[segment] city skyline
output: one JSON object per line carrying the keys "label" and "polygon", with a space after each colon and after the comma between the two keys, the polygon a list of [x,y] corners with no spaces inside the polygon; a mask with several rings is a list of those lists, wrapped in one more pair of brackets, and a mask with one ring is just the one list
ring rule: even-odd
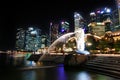
{"label": "city skyline", "polygon": [[75,11],[80,12],[81,15],[86,18],[86,15],[90,15],[88,13],[95,10],[95,9],[103,7],[114,7],[114,0],[95,0],[90,1],[86,0],[82,1],[71,1],[67,0],[65,1],[60,1],[42,2],[34,2],[31,1],[27,2],[17,2],[10,4],[7,5],[10,7],[6,7],[2,6],[0,9],[1,9],[0,18],[1,29],[0,30],[0,34],[1,40],[0,38],[1,48],[3,49],[7,47],[8,48],[13,47],[15,42],[16,28],[21,26],[24,27],[26,25],[33,25],[37,26],[44,31],[48,30],[49,28],[49,23],[52,21],[66,20],[70,23],[72,27],[74,22],[73,20],[73,16]]}

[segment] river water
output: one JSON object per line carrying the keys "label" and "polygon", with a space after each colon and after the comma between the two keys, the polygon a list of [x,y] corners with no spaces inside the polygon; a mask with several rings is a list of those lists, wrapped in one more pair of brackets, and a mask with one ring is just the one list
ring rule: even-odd
{"label": "river water", "polygon": [[[56,64],[58,65],[51,64],[45,65],[47,64],[42,65],[44,64],[41,65],[39,62],[39,66],[34,63],[35,62],[27,62],[27,66],[25,67],[26,68],[22,67],[18,69],[9,68],[11,69],[5,69],[0,72],[0,80],[119,80],[119,79],[109,76],[98,73],[84,69],[78,68],[65,68],[63,64]],[[36,67],[37,66],[37,69]]]}
{"label": "river water", "polygon": [[118,78],[112,77],[104,74],[89,70],[85,68],[77,68],[73,67],[69,68],[64,66],[64,64],[56,64],[49,62],[44,63],[42,62],[37,62],[25,60],[22,58],[18,58],[10,59],[6,61],[4,57],[3,59],[3,55],[0,60],[1,60],[0,62],[1,62],[0,64],[5,64],[3,65],[4,66],[0,65],[0,80],[119,80]]}

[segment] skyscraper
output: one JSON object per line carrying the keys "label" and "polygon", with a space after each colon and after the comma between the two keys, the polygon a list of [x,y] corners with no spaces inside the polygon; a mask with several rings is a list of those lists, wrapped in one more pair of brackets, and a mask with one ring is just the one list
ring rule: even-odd
{"label": "skyscraper", "polygon": [[75,12],[74,13],[74,23],[75,31],[79,29],[77,28],[83,28],[83,21],[82,23],[83,18],[79,13]]}
{"label": "skyscraper", "polygon": [[51,23],[50,30],[51,28],[50,33],[50,44],[54,42],[58,37],[59,24],[57,23],[53,23],[52,25]]}
{"label": "skyscraper", "polygon": [[16,35],[16,49],[19,50],[33,51],[35,51],[40,48],[41,48],[41,40],[40,33],[41,35],[41,30],[35,27],[28,27],[27,29],[20,28],[19,27],[17,31],[18,31]]}
{"label": "skyscraper", "polygon": [[24,50],[25,46],[25,30],[23,28],[19,28],[17,29],[16,38],[16,45],[15,46],[17,50]]}
{"label": "skyscraper", "polygon": [[60,25],[60,29],[59,32],[60,36],[69,32],[69,27],[70,29],[69,23],[66,21],[61,21]]}
{"label": "skyscraper", "polygon": [[120,23],[120,0],[116,0],[118,12],[119,20],[119,25]]}
{"label": "skyscraper", "polygon": [[25,43],[25,50],[30,51],[34,51],[38,50],[41,46],[41,40],[40,33],[41,35],[41,30],[36,27],[28,27],[27,31],[26,29],[26,33],[25,40],[26,38]]}

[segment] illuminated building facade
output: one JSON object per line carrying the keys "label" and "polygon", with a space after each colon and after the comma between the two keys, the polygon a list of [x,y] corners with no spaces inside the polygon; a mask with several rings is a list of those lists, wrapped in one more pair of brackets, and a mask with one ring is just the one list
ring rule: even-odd
{"label": "illuminated building facade", "polygon": [[104,35],[106,33],[104,32],[111,31],[113,30],[112,23],[113,20],[111,10],[110,8],[105,7],[104,9],[100,9],[94,12],[90,13],[91,21],[89,25],[88,24],[89,28],[89,32],[95,35],[100,36]]}
{"label": "illuminated building facade", "polygon": [[88,33],[88,29],[89,31],[88,26],[86,22],[80,14],[76,12],[74,12],[74,31],[78,30],[80,28],[84,29],[84,32],[87,33]]}
{"label": "illuminated building facade", "polygon": [[41,35],[41,30],[36,27],[28,27],[28,29],[26,30],[26,34],[25,38],[26,36],[25,40],[26,38],[25,43],[25,50],[30,51],[35,51],[41,47],[41,40],[40,33]]}
{"label": "illuminated building facade", "polygon": [[102,14],[102,22],[104,22],[105,26],[105,31],[111,31],[112,29],[112,25],[111,25],[113,20],[111,19],[113,19],[111,9],[107,8],[104,8],[103,12],[104,11]]}
{"label": "illuminated building facade", "polygon": [[25,30],[23,28],[19,28],[17,29],[16,38],[16,49],[20,50],[24,50],[25,46]]}
{"label": "illuminated building facade", "polygon": [[120,23],[120,0],[116,0],[118,12],[119,20],[119,25]]}
{"label": "illuminated building facade", "polygon": [[114,27],[113,26],[113,30],[115,30],[115,31],[119,29],[120,29],[119,25],[118,27],[119,23],[118,10],[116,9],[113,11],[112,12],[113,19],[112,22],[114,23],[112,23]]}
{"label": "illuminated building facade", "polygon": [[113,41],[111,42],[115,42],[120,41],[120,30],[116,31],[110,32],[106,32],[104,38],[110,42]]}
{"label": "illuminated building facade", "polygon": [[35,27],[28,27],[27,29],[19,28],[16,36],[16,49],[19,50],[31,51],[35,51],[41,47],[41,35],[40,37],[41,33],[41,30]]}
{"label": "illuminated building facade", "polygon": [[[103,38],[105,38],[103,39],[107,41],[105,42],[110,44],[107,44],[109,49],[116,51],[114,52],[119,52],[120,50],[120,30],[116,30],[118,31],[109,32],[111,31],[107,32],[106,33]],[[105,45],[105,44],[104,43],[104,45]]]}
{"label": "illuminated building facade", "polygon": [[103,36],[105,33],[105,24],[101,22],[93,22],[88,25],[90,30],[89,32],[92,34],[99,36]]}
{"label": "illuminated building facade", "polygon": [[51,23],[50,28],[50,44],[54,42],[58,37],[59,28],[59,24],[58,23],[52,24],[54,23]]}
{"label": "illuminated building facade", "polygon": [[41,35],[41,48],[43,48],[47,47],[47,36],[45,35]]}
{"label": "illuminated building facade", "polygon": [[67,21],[63,21],[60,23],[60,27],[59,36],[60,36],[69,32],[71,31],[69,31],[69,27],[70,27],[68,22]]}
{"label": "illuminated building facade", "polygon": [[96,13],[95,12],[91,12],[90,15],[90,20],[91,18],[90,22],[96,22]]}
{"label": "illuminated building facade", "polygon": [[114,31],[120,30],[120,0],[115,0],[116,2],[116,7],[112,13],[113,19],[113,27],[114,25],[113,30]]}
{"label": "illuminated building facade", "polygon": [[83,18],[79,13],[75,12],[74,13],[74,23],[75,31],[79,29],[79,28],[83,28],[84,27],[83,22]]}
{"label": "illuminated building facade", "polygon": [[69,23],[66,21],[61,21],[60,23],[58,22],[54,23],[56,22],[51,23],[53,22],[50,23],[50,34],[49,32],[50,38],[50,45],[52,43],[57,39],[59,38],[57,37],[63,36],[61,35],[65,34],[69,32]]}

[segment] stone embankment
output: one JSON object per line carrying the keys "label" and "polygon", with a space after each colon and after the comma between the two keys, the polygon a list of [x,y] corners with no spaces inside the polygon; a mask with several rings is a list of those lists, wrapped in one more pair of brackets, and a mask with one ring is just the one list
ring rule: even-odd
{"label": "stone embankment", "polygon": [[98,72],[101,72],[106,74],[109,75],[116,77],[119,77],[120,75],[120,55],[110,54],[100,54],[96,55],[91,55],[88,60],[85,64],[85,68]]}
{"label": "stone embankment", "polygon": [[45,54],[32,54],[27,60],[38,62],[38,61],[45,62],[50,62],[59,63],[63,63],[64,61],[64,57],[66,56],[61,55],[53,54],[55,55]]}
{"label": "stone embankment", "polygon": [[66,55],[64,61],[64,66],[67,67],[65,66],[70,67],[78,67],[82,65],[84,62],[85,64],[85,60],[86,62],[88,58],[87,55],[79,54],[68,54],[70,55]]}

